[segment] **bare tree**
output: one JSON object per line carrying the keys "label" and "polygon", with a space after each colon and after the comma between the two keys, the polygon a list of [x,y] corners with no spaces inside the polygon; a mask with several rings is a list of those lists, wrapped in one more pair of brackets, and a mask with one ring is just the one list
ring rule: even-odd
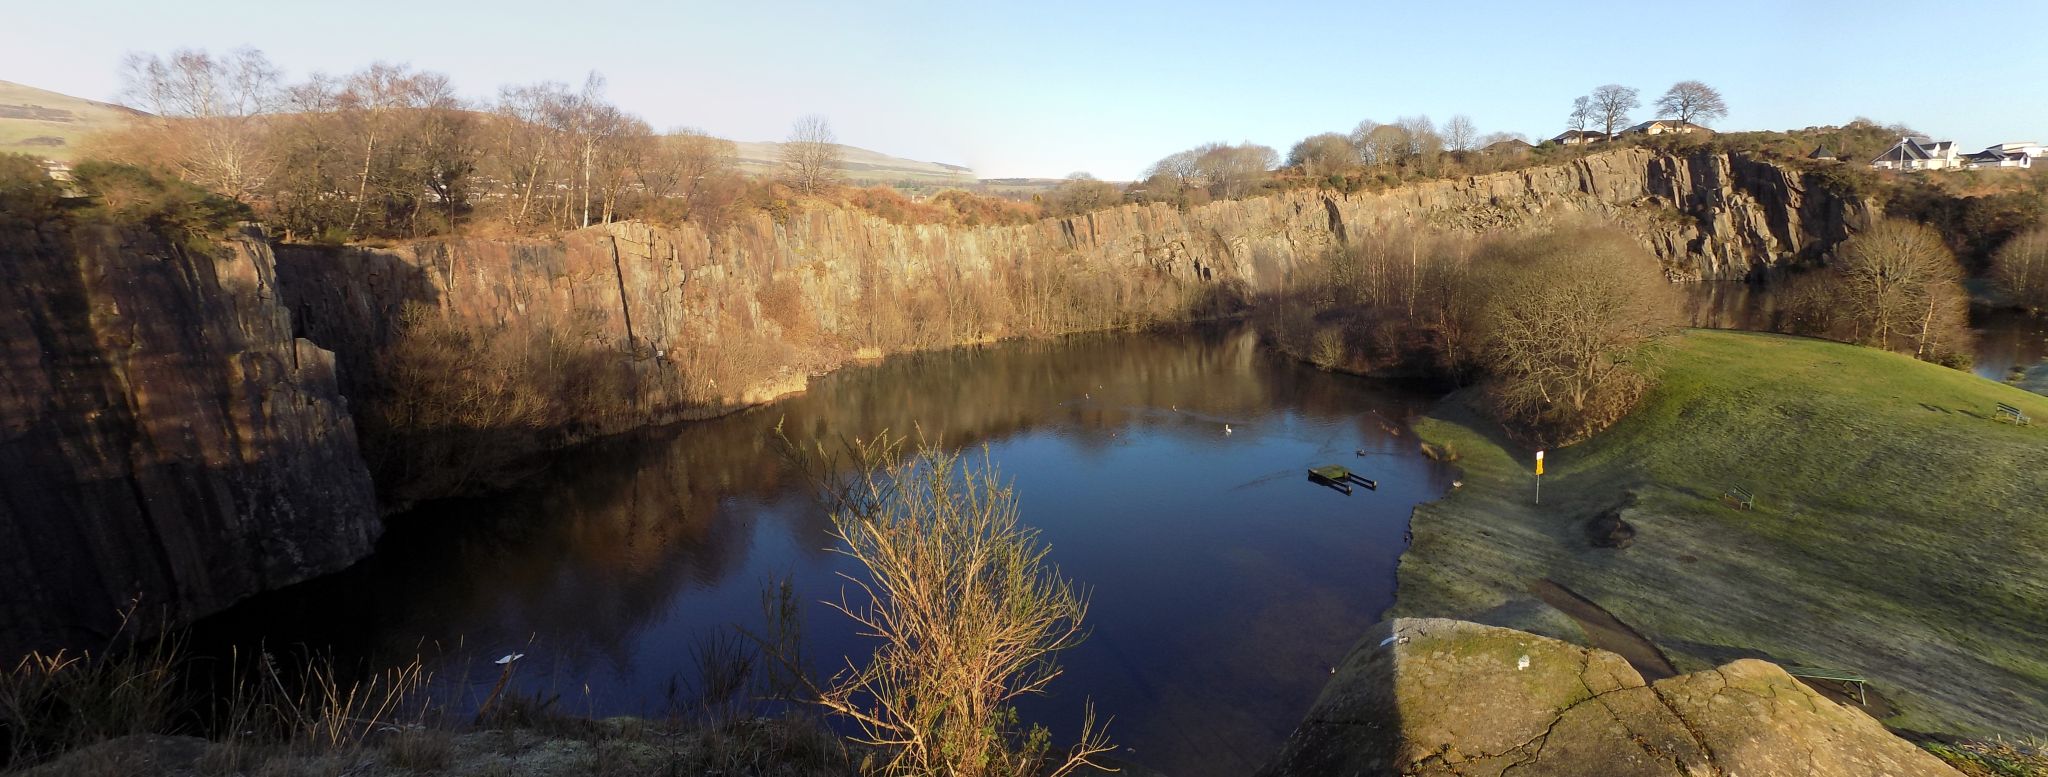
{"label": "bare tree", "polygon": [[1368,118],[1360,121],[1351,132],[1349,138],[1357,152],[1361,164],[1369,166],[1385,163],[1373,137],[1375,131],[1382,126],[1379,122]]}
{"label": "bare tree", "polygon": [[1395,124],[1406,133],[1408,144],[1405,155],[1407,159],[1416,160],[1431,161],[1442,152],[1444,145],[1443,136],[1438,133],[1432,120],[1426,115],[1399,118]]}
{"label": "bare tree", "polygon": [[1459,152],[1472,150],[1478,135],[1477,128],[1468,116],[1460,114],[1454,116],[1446,122],[1443,132],[1443,140],[1449,150]]}
{"label": "bare tree", "polygon": [[1075,172],[1068,175],[1066,180],[1045,197],[1045,205],[1048,215],[1057,217],[1083,214],[1117,204],[1121,199],[1120,193],[1115,185],[1103,182],[1088,172]]}
{"label": "bare tree", "polygon": [[788,182],[800,193],[808,195],[818,194],[838,183],[842,154],[827,119],[821,115],[811,114],[800,118],[794,123],[791,133],[781,149],[781,159],[786,169]]}
{"label": "bare tree", "polygon": [[[692,128],[678,128],[654,140],[644,157],[632,166],[638,183],[655,212],[686,220],[697,218],[708,205],[707,201],[723,180],[732,176],[736,155],[735,144]],[[672,201],[677,207],[667,207]]]}
{"label": "bare tree", "polygon": [[1567,129],[1578,132],[1584,132],[1594,123],[1595,113],[1590,96],[1580,96],[1574,99],[1573,107],[1568,117]]}
{"label": "bare tree", "polygon": [[408,66],[376,63],[348,78],[335,96],[335,111],[343,126],[341,136],[352,148],[356,170],[352,212],[347,228],[351,234],[360,234],[364,213],[374,199],[384,203],[386,193],[408,203],[417,203],[416,192],[427,183],[402,174],[401,168],[408,162],[411,149],[405,148],[412,122],[425,110],[451,108],[455,103],[452,86],[444,75],[413,72]]}
{"label": "bare tree", "polygon": [[1270,147],[1245,142],[1237,145],[1210,143],[1193,149],[1198,178],[1218,197],[1235,198],[1247,195],[1261,182],[1280,161],[1278,153]]}
{"label": "bare tree", "polygon": [[1727,115],[1727,107],[1720,93],[1705,83],[1695,80],[1686,80],[1674,84],[1657,102],[1655,107],[1660,117],[1676,118],[1680,121],[1704,126]]}
{"label": "bare tree", "polygon": [[1337,133],[1323,133],[1303,139],[1290,150],[1287,164],[1300,170],[1303,175],[1313,179],[1324,179],[1334,175],[1340,175],[1357,167],[1358,157],[1356,148],[1345,135]]}
{"label": "bare tree", "polygon": [[1994,258],[1992,275],[2000,290],[2007,294],[2012,302],[2036,312],[2048,311],[2048,224],[2016,235],[2001,247]]}
{"label": "bare tree", "polygon": [[260,116],[275,109],[283,97],[279,70],[257,49],[243,48],[221,57],[196,49],[179,49],[167,57],[132,52],[123,62],[123,100],[155,116],[155,145],[163,149],[166,160],[183,178],[239,200],[249,197],[268,172],[271,161],[265,143]]}
{"label": "bare tree", "polygon": [[1499,417],[1545,442],[1560,443],[1579,439],[1620,417],[1640,394],[1645,380],[1634,359],[1643,344],[1677,326],[1675,293],[1652,257],[1628,235],[1609,228],[1571,227],[1535,236],[1497,241],[1482,251],[1484,266],[1474,274],[1487,279],[1477,310],[1482,363],[1492,377],[1486,392]]}
{"label": "bare tree", "polygon": [[1911,349],[1917,358],[1940,360],[1967,349],[1967,296],[1960,287],[1961,269],[1940,235],[1924,225],[1887,219],[1845,241],[1831,270],[1836,277],[1834,306],[1839,320],[1847,320],[1854,341],[1886,349]]}
{"label": "bare tree", "polygon": [[1372,165],[1386,165],[1400,163],[1412,157],[1412,135],[1407,129],[1397,124],[1376,125],[1366,135],[1362,147],[1370,156]]}
{"label": "bare tree", "polygon": [[515,228],[533,224],[539,214],[533,207],[540,198],[556,196],[554,173],[561,163],[569,139],[576,98],[561,82],[543,82],[526,86],[509,86],[501,88],[494,117],[493,160],[500,166],[494,175],[512,189],[509,195],[519,203],[506,217]]}
{"label": "bare tree", "polygon": [[1604,135],[1611,140],[1619,128],[1624,128],[1629,122],[1630,112],[1640,107],[1639,91],[1635,88],[1612,84],[1597,87],[1590,96],[1591,122],[1601,127]]}
{"label": "bare tree", "polygon": [[1198,155],[1195,150],[1185,150],[1167,156],[1147,168],[1144,174],[1147,180],[1161,179],[1179,188],[1199,187],[1205,185],[1201,178],[1201,167],[1198,162]]}
{"label": "bare tree", "polygon": [[[626,118],[623,113],[603,100],[604,76],[592,70],[587,76],[583,87],[572,104],[570,128],[581,148],[581,226],[588,227],[591,222],[591,201],[597,170],[597,159],[600,147],[609,145],[625,126]],[[645,131],[644,122],[640,128]]]}

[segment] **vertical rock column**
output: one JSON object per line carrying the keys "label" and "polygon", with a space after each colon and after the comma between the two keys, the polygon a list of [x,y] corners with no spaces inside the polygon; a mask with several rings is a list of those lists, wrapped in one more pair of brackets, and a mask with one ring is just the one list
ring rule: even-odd
{"label": "vertical rock column", "polygon": [[245,596],[344,568],[369,553],[381,530],[371,483],[336,379],[333,355],[296,336],[277,292],[273,254],[259,235],[234,235],[212,249],[192,251],[150,234],[108,227],[44,228],[0,234],[0,512],[0,654],[59,645],[92,646],[119,624],[119,612],[132,605],[143,620],[179,622],[224,608]]}

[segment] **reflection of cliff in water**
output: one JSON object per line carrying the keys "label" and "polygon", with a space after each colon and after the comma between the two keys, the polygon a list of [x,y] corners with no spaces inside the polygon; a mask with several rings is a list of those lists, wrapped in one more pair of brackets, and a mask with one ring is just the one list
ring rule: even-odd
{"label": "reflection of cliff in water", "polygon": [[[961,448],[1053,423],[1075,430],[1083,448],[1110,445],[1118,429],[1201,418],[1240,422],[1272,411],[1277,398],[1310,416],[1358,416],[1355,386],[1302,370],[1271,368],[1248,329],[1203,329],[1163,335],[1088,336],[905,356],[819,378],[806,394],[737,415],[618,438],[561,455],[525,487],[489,498],[431,502],[391,519],[392,529],[372,558],[340,575],[261,597],[207,625],[208,637],[240,634],[333,647],[339,655],[409,655],[418,641],[499,645],[526,643],[531,635],[575,635],[561,659],[575,666],[621,645],[682,591],[731,584],[758,591],[761,580],[732,581],[754,552],[752,523],[773,519],[795,554],[813,563],[826,559],[827,517],[810,502],[775,438],[775,426],[797,442],[870,437],[886,430]],[[750,620],[756,607],[721,614]],[[786,567],[797,559],[774,558],[769,567]],[[608,654],[610,661],[630,663],[630,655]]]}

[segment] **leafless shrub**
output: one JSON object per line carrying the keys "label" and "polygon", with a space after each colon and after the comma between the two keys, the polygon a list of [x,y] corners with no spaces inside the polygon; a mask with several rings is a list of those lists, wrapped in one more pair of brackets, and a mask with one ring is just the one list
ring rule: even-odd
{"label": "leafless shrub", "polygon": [[1647,251],[1624,234],[1601,227],[1569,226],[1536,235],[1499,240],[1483,248],[1476,273],[1488,279],[1475,311],[1480,360],[1489,375],[1486,396],[1496,416],[1523,434],[1552,444],[1574,441],[1605,427],[1632,407],[1647,383],[1636,355],[1646,343],[1678,326],[1676,295]]}
{"label": "leafless shrub", "polygon": [[1094,765],[1092,758],[1112,748],[1090,707],[1077,744],[1062,755],[1053,755],[1049,733],[1041,726],[1022,727],[1013,705],[1022,696],[1041,693],[1061,672],[1055,656],[1083,641],[1087,596],[1046,563],[1047,546],[1019,522],[1016,497],[988,460],[964,466],[958,456],[927,447],[906,458],[900,441],[886,437],[852,447],[858,473],[830,492],[838,551],[862,563],[866,579],[848,578],[858,593],[833,605],[879,643],[865,665],[854,661],[810,690],[819,705],[855,723],[857,743],[878,749],[883,773],[917,775],[1064,775]]}
{"label": "leafless shrub", "polygon": [[2036,312],[2048,311],[2048,224],[2016,235],[1999,250],[1994,259],[1993,277],[2000,289],[2015,303]]}

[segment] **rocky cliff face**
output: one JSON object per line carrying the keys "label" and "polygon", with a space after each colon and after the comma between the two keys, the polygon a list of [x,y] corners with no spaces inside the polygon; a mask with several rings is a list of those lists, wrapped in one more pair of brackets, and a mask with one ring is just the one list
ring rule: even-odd
{"label": "rocky cliff face", "polygon": [[277,295],[271,251],[259,235],[236,235],[212,252],[194,252],[141,231],[49,225],[0,233],[0,514],[0,653],[64,643],[89,645],[118,625],[118,612],[134,601],[138,618],[180,620],[219,609],[247,595],[339,569],[368,553],[379,531],[373,492],[335,376],[332,354],[295,335]]}
{"label": "rocky cliff face", "polygon": [[390,505],[489,486],[522,455],[659,422],[713,414],[803,389],[807,377],[870,354],[1187,319],[1225,311],[1260,293],[1283,291],[1319,254],[1417,224],[1480,231],[1584,212],[1610,217],[1635,231],[1677,277],[1728,279],[1823,253],[1873,215],[1868,203],[1841,199],[1779,164],[1713,154],[1679,157],[1626,148],[1558,165],[1353,195],[1303,191],[1192,208],[1134,205],[1022,226],[901,225],[835,206],[752,213],[715,230],[617,224],[541,239],[451,239],[388,248],[270,249],[256,236],[234,237],[215,255],[191,254],[150,235],[104,228],[8,234],[0,280],[0,336],[8,363],[0,381],[0,542],[0,607],[11,637],[40,640],[65,623],[103,631],[133,594],[175,618],[210,611],[251,593],[335,569],[366,553],[378,531],[355,425]]}
{"label": "rocky cliff face", "polygon": [[[448,433],[484,436],[493,451],[546,448],[570,440],[759,402],[803,388],[805,379],[854,356],[1188,318],[1220,310],[1249,295],[1284,290],[1304,264],[1326,251],[1415,224],[1471,231],[1510,227],[1577,213],[1607,216],[1633,230],[1677,278],[1737,279],[1789,262],[1818,257],[1872,216],[1872,206],[1806,184],[1803,174],[1777,164],[1718,154],[1675,157],[1637,148],[1596,154],[1570,163],[1353,195],[1303,191],[1179,210],[1163,205],[1133,205],[1022,226],[903,225],[844,208],[818,206],[747,215],[717,230],[622,223],[537,239],[449,239],[385,248],[279,249],[281,291],[307,337],[338,354],[380,477],[397,503],[480,482],[469,474],[437,478],[428,474],[478,466],[458,445],[421,461],[385,461],[381,449],[427,450],[421,439]],[[473,367],[479,377],[441,388],[405,382],[407,375],[453,374]],[[517,397],[543,397],[549,412],[515,413]],[[444,391],[464,394],[403,409],[394,404]],[[421,478],[445,481],[416,490],[398,482]]]}
{"label": "rocky cliff face", "polygon": [[1747,659],[1709,670],[1647,683],[1625,660],[1614,654],[1512,630],[1450,620],[1401,619],[1376,627],[1351,653],[1308,715],[1263,774],[1272,777],[1347,774],[1458,775],[1729,775],[1920,775],[1950,777],[1960,774],[1928,753],[1890,733],[1868,714],[1833,702],[1769,663]]}

